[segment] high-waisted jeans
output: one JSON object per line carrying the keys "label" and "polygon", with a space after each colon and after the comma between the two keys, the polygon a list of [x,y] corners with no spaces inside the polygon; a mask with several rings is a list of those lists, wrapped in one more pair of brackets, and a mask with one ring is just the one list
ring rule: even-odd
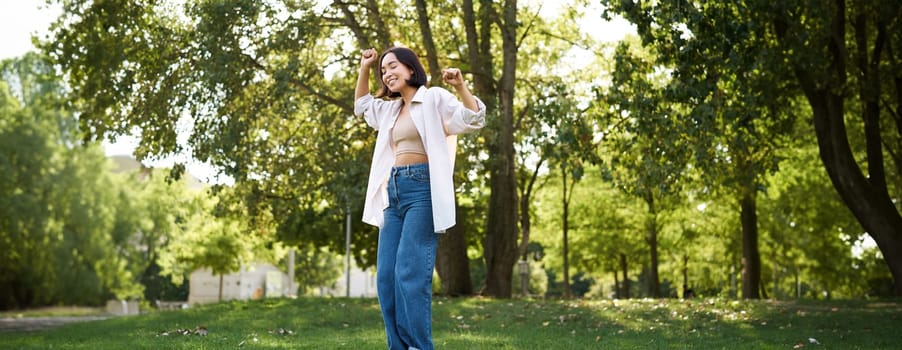
{"label": "high-waisted jeans", "polygon": [[424,163],[393,168],[388,183],[389,207],[384,210],[384,224],[379,234],[377,258],[377,284],[378,296],[386,331],[388,347],[392,350],[410,349],[433,350],[431,309],[432,281],[438,237],[434,230],[428,164]]}

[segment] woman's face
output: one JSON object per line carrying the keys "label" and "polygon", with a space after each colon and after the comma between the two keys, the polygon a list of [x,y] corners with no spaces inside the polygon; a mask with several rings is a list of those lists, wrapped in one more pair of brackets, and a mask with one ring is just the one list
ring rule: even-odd
{"label": "woman's face", "polygon": [[398,61],[394,53],[388,52],[383,58],[381,65],[382,80],[386,87],[392,92],[400,92],[403,88],[408,86],[407,81],[412,77],[412,70],[402,63]]}

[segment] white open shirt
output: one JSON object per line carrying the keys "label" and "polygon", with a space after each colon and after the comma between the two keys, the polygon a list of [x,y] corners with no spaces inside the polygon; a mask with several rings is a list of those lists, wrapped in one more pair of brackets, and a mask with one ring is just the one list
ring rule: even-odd
{"label": "white open shirt", "polygon": [[[433,210],[434,229],[438,233],[442,233],[456,224],[453,176],[453,169],[456,150],[456,135],[481,129],[485,124],[485,104],[477,98],[478,112],[474,112],[465,107],[456,96],[447,90],[439,87],[427,88],[421,85],[413,98],[410,107],[410,115],[423,142],[429,161],[430,184]],[[402,103],[402,99],[388,100],[376,99],[368,93],[355,101],[354,113],[357,117],[362,116],[369,125],[378,131],[369,178],[363,215],[363,222],[382,228],[384,220],[383,212],[388,206],[387,183],[395,157],[390,141],[391,131],[399,114]]]}

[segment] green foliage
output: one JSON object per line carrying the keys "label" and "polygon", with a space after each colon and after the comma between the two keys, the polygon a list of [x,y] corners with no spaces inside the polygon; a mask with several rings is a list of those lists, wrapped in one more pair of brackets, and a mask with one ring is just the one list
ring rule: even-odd
{"label": "green foliage", "polygon": [[[278,3],[247,1],[225,3],[194,1],[178,4],[155,4],[75,1],[63,3],[64,12],[55,28],[53,40],[41,46],[63,69],[72,86],[71,101],[82,113],[82,128],[92,140],[137,132],[141,135],[137,158],[165,156],[183,151],[218,168],[237,182],[225,198],[245,205],[241,211],[254,223],[295,227],[280,219],[298,217],[312,210],[319,213],[317,227],[329,227],[349,209],[359,212],[375,134],[353,116],[350,100],[343,91],[353,84],[353,63],[343,40],[332,40],[341,34],[333,26],[323,24],[337,9],[330,8],[324,13],[309,1]],[[355,225],[354,244],[367,253],[357,259],[362,266],[373,265],[375,248],[374,230]],[[339,247],[341,235],[304,236],[316,240],[318,246]],[[288,242],[297,242],[297,230],[280,229],[280,236]]]}
{"label": "green foliage", "polygon": [[[637,262],[643,261],[641,253],[643,245],[640,230],[642,223],[641,217],[634,213],[643,211],[640,203],[602,182],[599,176],[590,176],[573,188],[571,223],[572,241],[571,259],[577,270],[600,274],[619,269],[619,254],[626,254]],[[561,210],[559,189],[548,187],[543,189],[537,194],[535,206],[539,214],[536,218],[535,240],[543,245],[545,254],[544,260],[549,267],[561,268],[561,244],[559,232],[561,225]],[[591,168],[589,174],[598,174],[597,168]],[[551,178],[556,178],[557,174],[549,174]]]}
{"label": "green foliage", "polygon": [[[342,1],[323,6],[313,1],[267,2],[245,0],[228,2],[192,1],[173,3],[80,0],[59,2],[64,9],[48,41],[40,45],[71,83],[70,101],[82,114],[81,125],[90,140],[139,133],[138,158],[159,157],[182,152],[209,163],[236,180],[233,199],[241,201],[252,221],[267,217],[274,218],[281,237],[292,243],[299,238],[315,240],[315,246],[333,249],[341,245],[341,235],[304,235],[296,223],[298,218],[317,218],[316,228],[334,228],[334,221],[350,211],[357,219],[375,135],[363,122],[351,117],[352,105],[348,92],[356,77],[357,53],[362,48],[386,49],[396,43],[416,50],[432,72],[432,86],[442,85],[436,78],[441,68],[458,67],[470,74],[473,90],[488,105],[489,127],[478,135],[461,137],[455,179],[461,193],[474,193],[491,185],[504,189],[504,202],[514,197],[513,143],[515,109],[529,110],[515,98],[523,87],[545,79],[549,74],[533,74],[519,81],[518,68],[539,72],[575,46],[591,47],[589,38],[575,30],[580,11],[565,6],[559,19],[547,22],[538,14],[542,5],[463,1],[417,2],[418,16],[411,16],[406,6],[384,1]],[[514,243],[516,209],[501,203],[489,208],[489,217],[501,218],[487,233],[503,232],[502,241],[490,245],[503,250]],[[375,264],[375,229],[353,224],[353,244],[358,266]],[[526,45],[529,59],[518,60],[520,45]],[[510,261],[511,253],[499,253],[499,261]],[[489,196],[483,193],[469,198],[484,202]],[[478,242],[484,232],[479,230],[469,237]]]}
{"label": "green foliage", "polygon": [[[813,288],[828,291],[828,297],[847,297],[875,295],[865,281],[880,277],[890,277],[884,265],[876,271],[868,272],[860,256],[853,255],[853,246],[867,237],[860,225],[833,189],[827,174],[820,166],[816,148],[811,145],[813,136],[810,126],[803,126],[798,129],[794,147],[783,150],[781,170],[769,177],[767,196],[761,199],[761,227],[764,234],[762,240],[770,267],[763,270],[773,282],[772,292],[777,297],[797,296],[797,286],[795,278],[799,278]],[[819,298],[824,295],[812,295]]]}
{"label": "green foliage", "polygon": [[[748,198],[766,186],[765,176],[777,169],[779,151],[793,134],[796,115],[812,116],[820,156],[834,187],[862,225],[880,246],[895,277],[895,293],[902,293],[902,259],[898,243],[902,218],[893,198],[897,197],[902,159],[897,151],[902,135],[899,125],[899,67],[902,62],[896,48],[901,44],[899,14],[902,9],[897,1],[877,1],[864,4],[843,1],[829,2],[791,1],[776,4],[768,1],[749,0],[736,2],[656,2],[604,1],[606,18],[618,13],[636,24],[643,45],[657,49],[659,63],[673,69],[670,97],[687,105],[687,118],[695,123],[693,138],[707,134],[708,142],[694,142],[696,158],[705,169],[706,176]],[[811,108],[800,108],[798,101],[804,99]],[[749,231],[749,223],[744,223],[744,235]]]}
{"label": "green foliage", "polygon": [[[490,109],[487,130],[460,138],[455,179],[462,209],[458,224],[468,232],[470,259],[482,254],[483,237],[510,227],[486,227],[486,212],[510,212],[511,202],[489,207],[491,182],[505,156],[504,131],[513,126],[522,199],[533,184],[560,183],[560,173],[579,181],[568,194],[545,188],[518,215],[536,217],[535,239],[547,247],[547,269],[562,269],[560,226],[570,223],[573,266],[602,284],[612,284],[611,274],[622,273],[620,255],[628,256],[626,269],[632,281],[658,257],[645,246],[659,246],[661,275],[676,286],[686,273],[693,288],[702,295],[731,295],[741,252],[736,194],[758,193],[764,280],[775,296],[790,295],[795,277],[836,296],[874,295],[864,281],[883,278],[886,274],[867,259],[851,256],[849,246],[861,236],[822,178],[813,177],[814,147],[791,153],[802,145],[788,143],[803,127],[796,116],[812,114],[799,106],[798,82],[788,77],[799,71],[827,72],[813,82],[840,92],[867,85],[850,62],[850,74],[836,74],[827,47],[808,47],[812,43],[828,42],[832,5],[826,3],[749,1],[718,3],[604,1],[607,17],[617,12],[636,24],[644,50],[632,42],[617,46],[609,59],[604,47],[579,31],[576,22],[585,1],[568,2],[556,19],[543,19],[531,4],[520,7],[514,34],[500,17],[508,3],[477,2],[475,28],[461,28],[462,1],[429,2],[425,21],[408,14],[407,7],[390,2],[343,1],[316,7],[313,1],[190,1],[182,2],[62,1],[64,12],[42,48],[70,84],[66,104],[79,114],[77,131],[73,119],[50,119],[42,112],[9,112],[38,100],[61,107],[60,97],[44,98],[44,91],[60,91],[46,79],[50,71],[17,80],[24,88],[0,84],[2,146],[20,152],[2,159],[4,214],[0,249],[12,252],[1,276],[11,276],[27,261],[50,261],[64,257],[46,247],[94,242],[102,248],[79,251],[86,265],[106,268],[90,283],[103,284],[123,295],[138,293],[135,283],[152,277],[159,256],[164,270],[178,280],[194,266],[214,266],[225,272],[254,257],[274,260],[273,240],[305,249],[303,267],[329,266],[335,252],[343,252],[346,214],[352,216],[352,250],[359,267],[375,265],[376,229],[358,222],[375,133],[351,115],[350,88],[356,75],[358,48],[374,46],[382,50],[395,42],[414,48],[426,62],[463,68]],[[82,139],[95,140],[125,134],[141,134],[138,157],[159,157],[181,152],[210,163],[237,181],[233,187],[215,187],[216,204],[190,199],[159,184],[163,176],[152,175],[151,182],[120,180],[137,190],[89,191],[71,186],[117,188],[120,179],[69,180],[67,192],[51,193],[52,174],[80,175],[100,163],[59,151]],[[898,46],[898,6],[882,1],[849,10],[870,28],[883,31],[894,48]],[[888,191],[902,192],[898,152],[899,136],[884,126],[885,151],[898,167],[887,167]],[[872,158],[860,118],[848,117],[851,145],[860,164]],[[584,54],[593,62],[568,73],[557,64],[568,57]],[[899,60],[896,49],[876,69],[895,78]],[[62,240],[60,231],[95,237],[108,230],[112,245],[103,240]],[[49,263],[36,265],[27,285],[37,284],[38,276],[53,276]],[[894,84],[882,79],[878,95],[892,107]],[[81,205],[67,212],[41,204],[56,198],[70,206]],[[843,113],[864,108],[868,102],[848,98]],[[516,89],[501,92],[499,76],[517,80]],[[307,282],[329,280],[331,269],[318,269]],[[569,218],[558,205],[562,196],[573,196]],[[898,107],[880,116],[886,126],[898,120]],[[516,57],[511,57],[502,40],[516,37]],[[419,28],[427,21],[437,35],[430,39]],[[45,138],[54,127],[65,135],[59,141]],[[849,53],[867,52],[867,45],[850,46]],[[101,257],[113,247],[120,253],[117,259]],[[495,274],[475,263],[474,274]],[[515,58],[517,75],[503,67]],[[4,69],[4,81],[13,75],[18,66]],[[114,211],[99,206],[107,201],[116,203]],[[865,42],[875,42],[875,34],[864,34]],[[512,242],[500,239],[491,250]]]}
{"label": "green foliage", "polygon": [[216,217],[212,215],[216,199],[199,193],[184,204],[185,213],[184,222],[177,226],[165,248],[160,252],[159,263],[163,275],[171,276],[175,284],[180,284],[185,276],[200,268],[210,268],[215,276],[237,271],[243,266],[260,257],[255,253],[263,250],[262,241],[259,236],[252,232],[248,234],[248,229],[243,222],[231,217]]}
{"label": "green foliage", "polygon": [[[800,295],[805,298],[823,298],[825,293],[834,298],[855,298],[874,295],[888,276],[885,266],[871,264],[874,254],[855,259],[852,254],[852,243],[858,239],[855,222],[832,192],[828,181],[820,170],[814,149],[808,147],[786,151],[807,157],[785,155],[782,170],[771,177],[767,196],[762,198],[760,207],[763,265],[762,282],[770,297],[781,299],[796,298],[797,280],[809,291]],[[685,283],[699,296],[736,297],[739,286],[740,252],[739,220],[735,202],[713,193],[692,193],[690,198],[662,215],[660,276],[664,285],[669,283],[674,292],[683,285],[684,268],[688,279]],[[645,295],[636,277],[644,276],[648,261],[645,257],[644,229],[643,204],[637,199],[611,187],[598,176],[590,176],[576,187],[571,210],[572,249],[570,255],[576,274],[586,273],[596,280],[595,295],[605,297],[613,290],[615,272],[623,284],[619,257],[621,253],[627,256],[629,276],[632,282],[631,297]],[[561,243],[559,235],[561,205],[559,188],[545,187],[537,193],[535,206],[537,213],[532,239],[545,245],[543,260],[545,267],[558,277],[562,270]],[[796,226],[790,226],[790,215]]]}
{"label": "green foliage", "polygon": [[[254,258],[272,260],[278,249],[258,249],[260,240],[248,240],[237,232],[239,221],[213,217],[213,208],[207,193],[187,193],[185,182],[168,180],[165,170],[151,171],[143,168],[131,173],[113,174],[108,160],[96,143],[80,145],[81,133],[76,129],[75,118],[65,109],[58,94],[61,90],[49,67],[38,55],[27,55],[22,59],[3,61],[2,66],[3,117],[0,126],[0,168],[6,180],[0,187],[0,243],[3,250],[0,278],[4,287],[0,293],[0,308],[64,304],[98,304],[111,297],[159,299],[173,293],[171,283],[159,280],[159,268],[163,264],[177,280],[190,271],[191,266],[211,266],[219,272],[237,269],[236,265]],[[183,254],[181,269],[176,268],[169,258],[175,249]],[[171,296],[178,299],[186,298],[186,289]],[[145,292],[145,284],[152,284],[153,290]]]}
{"label": "green foliage", "polygon": [[0,225],[0,247],[4,252],[0,277],[4,286],[0,302],[2,308],[53,303],[76,303],[97,304],[112,294],[119,297],[138,296],[142,291],[124,257],[118,254],[122,243],[111,235],[115,219],[115,191],[105,156],[96,144],[78,145],[79,131],[75,129],[73,114],[63,108],[59,94],[62,88],[52,75],[52,69],[40,56],[29,54],[20,59],[3,61],[2,65],[3,87],[11,87],[14,95],[4,88],[3,121],[0,126],[0,167],[5,180],[0,191],[0,201],[3,201]]}
{"label": "green foliage", "polygon": [[313,295],[318,292],[317,287],[333,287],[333,284],[342,276],[344,263],[341,257],[321,247],[316,247],[310,243],[305,246],[298,247],[295,260],[296,268],[294,277],[297,282],[298,289],[297,295]]}
{"label": "green foliage", "polygon": [[689,142],[679,114],[681,110],[674,102],[666,98],[665,90],[669,80],[663,68],[655,65],[654,56],[647,58],[651,54],[632,47],[628,42],[622,42],[617,48],[614,57],[615,63],[611,85],[607,90],[597,90],[598,97],[593,110],[603,138],[605,171],[619,188],[642,199],[653,198],[660,200],[664,196],[678,192],[680,182],[689,160]]}

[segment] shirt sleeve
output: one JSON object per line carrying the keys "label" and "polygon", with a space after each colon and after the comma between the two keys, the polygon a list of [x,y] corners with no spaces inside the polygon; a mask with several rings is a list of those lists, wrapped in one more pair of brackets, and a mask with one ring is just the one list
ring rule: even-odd
{"label": "shirt sleeve", "polygon": [[453,135],[467,133],[483,128],[485,124],[485,120],[486,108],[484,104],[479,98],[474,96],[477,103],[478,111],[475,112],[465,107],[463,103],[454,95],[450,92],[442,88],[434,88],[435,92],[436,108],[442,119],[447,133]]}
{"label": "shirt sleeve", "polygon": [[379,129],[380,116],[386,115],[385,110],[389,107],[385,100],[375,99],[371,94],[367,94],[355,100],[354,111],[355,116],[364,118],[368,125],[377,130]]}

